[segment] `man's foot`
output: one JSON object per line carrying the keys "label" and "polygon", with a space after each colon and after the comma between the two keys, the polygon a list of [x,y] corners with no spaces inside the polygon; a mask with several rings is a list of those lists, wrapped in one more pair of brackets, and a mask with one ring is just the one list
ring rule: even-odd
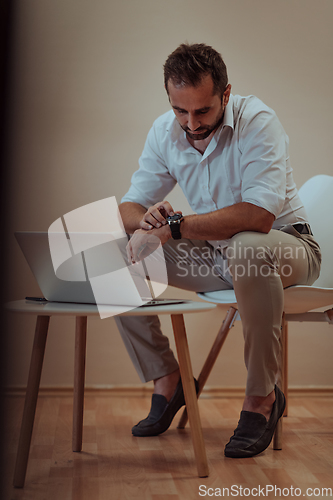
{"label": "man's foot", "polygon": [[[132,434],[137,437],[156,436],[166,431],[171,424],[174,417],[181,407],[185,405],[185,401],[181,379],[179,378],[174,391],[169,401],[165,395],[156,393],[154,392],[152,396],[151,407],[150,411],[147,417],[132,428]],[[198,392],[198,387],[197,382],[195,379],[196,388],[196,392]]]}
{"label": "man's foot", "polygon": [[265,397],[255,396],[245,396],[245,397],[242,409],[244,411],[248,411],[263,414],[267,420],[269,420],[272,410],[275,399],[275,391],[273,390],[269,395]]}
{"label": "man's foot", "polygon": [[154,380],[154,394],[163,395],[167,400],[169,402],[175,391],[177,386],[180,379],[180,371],[178,368],[177,370],[163,377]]}
{"label": "man's foot", "polygon": [[285,407],[285,397],[279,388],[275,385],[274,394],[275,399],[270,413],[266,419],[269,403],[268,399],[265,403],[263,398],[258,398],[262,400],[249,399],[244,401],[243,408],[261,408],[264,412],[251,411],[247,409],[243,409],[241,413],[239,422],[234,434],[225,448],[225,456],[233,458],[242,458],[255,456],[265,450],[269,445],[272,439],[278,421],[283,414]]}

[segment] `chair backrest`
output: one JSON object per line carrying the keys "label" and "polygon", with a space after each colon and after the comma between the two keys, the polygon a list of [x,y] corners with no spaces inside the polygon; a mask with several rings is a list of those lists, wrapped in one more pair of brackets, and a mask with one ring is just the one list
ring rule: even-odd
{"label": "chair backrest", "polygon": [[316,240],[320,245],[322,253],[322,266],[320,275],[314,284],[314,286],[329,288],[333,288],[333,176],[325,175],[318,175],[311,178],[300,188],[299,193],[301,199],[303,203],[308,216],[310,225]]}

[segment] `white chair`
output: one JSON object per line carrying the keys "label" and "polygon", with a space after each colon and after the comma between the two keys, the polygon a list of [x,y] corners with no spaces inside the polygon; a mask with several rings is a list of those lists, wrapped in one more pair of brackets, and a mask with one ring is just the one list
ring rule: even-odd
{"label": "white chair", "polygon": [[[278,379],[278,384],[282,389],[288,402],[288,321],[295,321],[327,322],[333,325],[333,229],[330,223],[331,215],[333,211],[333,177],[326,175],[317,175],[308,180],[299,190],[299,194],[307,212],[312,230],[321,248],[322,254],[322,266],[320,276],[312,286],[298,285],[289,287],[284,290],[284,309],[281,339],[281,356],[280,373]],[[237,301],[233,290],[227,290],[197,294],[204,300],[218,304],[222,310],[228,309],[227,313],[198,379],[200,395],[226,338],[237,316]],[[281,449],[281,437],[282,423],[280,419],[274,438],[273,449]],[[177,427],[182,428],[187,424],[186,408]],[[314,309],[330,307],[323,312],[313,312]],[[284,416],[287,416],[287,404]]]}

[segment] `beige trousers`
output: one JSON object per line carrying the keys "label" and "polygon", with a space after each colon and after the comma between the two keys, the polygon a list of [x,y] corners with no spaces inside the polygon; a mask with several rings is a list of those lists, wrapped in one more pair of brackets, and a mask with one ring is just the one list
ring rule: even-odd
{"label": "beige trousers", "polygon": [[[319,276],[321,256],[319,246],[311,235],[300,235],[293,226],[289,225],[281,230],[272,230],[267,234],[255,232],[242,232],[235,235],[223,255],[212,247],[208,242],[195,240],[170,240],[163,246],[167,267],[169,285],[196,292],[203,292],[234,288],[242,323],[245,343],[244,358],[248,373],[246,389],[246,395],[266,396],[273,390],[278,369],[280,347],[279,343],[283,310],[283,288],[297,284],[312,284]],[[142,381],[153,380],[173,372],[178,368],[178,364],[169,346],[168,338],[162,334],[157,316],[146,316],[135,317],[129,316],[115,318],[127,350]]]}

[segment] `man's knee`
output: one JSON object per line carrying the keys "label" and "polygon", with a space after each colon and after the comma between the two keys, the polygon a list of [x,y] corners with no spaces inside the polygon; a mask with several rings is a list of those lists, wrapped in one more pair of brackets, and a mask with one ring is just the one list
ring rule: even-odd
{"label": "man's knee", "polygon": [[277,261],[276,256],[269,244],[269,239],[267,233],[263,233],[248,231],[238,233],[231,238],[227,251],[227,256],[229,268],[234,280],[250,277],[255,278],[259,276],[264,277],[269,276],[272,272],[276,272],[277,266]]}

